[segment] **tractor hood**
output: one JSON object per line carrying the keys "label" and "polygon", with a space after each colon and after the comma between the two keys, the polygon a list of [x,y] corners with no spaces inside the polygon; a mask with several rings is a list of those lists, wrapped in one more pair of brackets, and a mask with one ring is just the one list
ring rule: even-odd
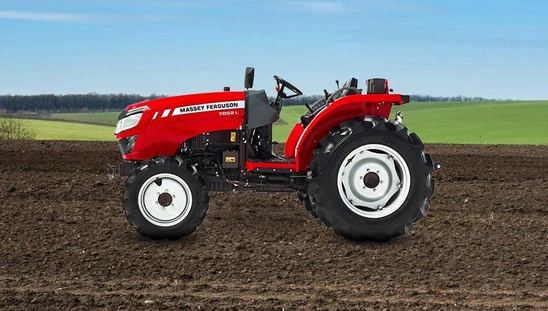
{"label": "tractor hood", "polygon": [[136,103],[128,106],[119,116],[115,134],[120,146],[123,155],[125,160],[138,160],[147,159],[156,155],[173,155],[181,144],[189,138],[206,133],[225,130],[234,130],[240,128],[244,121],[246,93],[225,91],[223,92],[192,94],[162,98]]}
{"label": "tractor hood", "polygon": [[147,106],[152,112],[162,111],[163,112],[169,109],[173,110],[173,109],[208,103],[245,100],[245,95],[243,91],[239,92],[232,92],[224,91],[226,92],[203,93],[183,95],[161,98],[139,102],[128,106],[125,110],[125,112],[140,108]]}
{"label": "tractor hood", "polygon": [[[213,110],[220,110],[225,109],[236,108],[229,105],[238,102],[242,105],[246,95],[243,91],[239,92],[233,92],[225,91],[223,92],[203,93],[183,95],[161,98],[139,102],[128,106],[117,116],[119,121],[131,115],[139,113],[144,113],[144,117],[155,119],[165,118],[169,116],[174,116],[196,112],[203,112]],[[116,134],[121,131],[118,128]]]}

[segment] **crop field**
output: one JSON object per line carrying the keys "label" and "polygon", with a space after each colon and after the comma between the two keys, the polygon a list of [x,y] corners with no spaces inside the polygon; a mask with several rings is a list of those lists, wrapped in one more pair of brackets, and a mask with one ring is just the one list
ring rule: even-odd
{"label": "crop field", "polygon": [[37,134],[36,139],[41,140],[68,140],[91,141],[115,141],[114,131],[116,126],[109,126],[83,123],[59,121],[28,119],[26,119],[22,121],[33,131]]}
{"label": "crop field", "polygon": [[[113,134],[118,112],[107,113],[56,114],[51,117],[67,121],[23,120],[39,134],[36,141],[0,141],[0,310],[212,310],[548,310],[548,135],[545,121],[548,117],[548,102],[412,103],[394,109],[404,112],[404,123],[427,143],[426,150],[444,167],[435,173],[436,189],[425,218],[417,223],[410,234],[383,244],[350,242],[336,235],[308,214],[293,194],[237,193],[211,193],[210,209],[204,222],[193,235],[178,241],[153,241],[139,236],[125,220],[120,203],[124,178],[109,176],[108,165],[116,166],[121,159]],[[274,131],[275,140],[283,142],[306,107],[285,107]],[[285,145],[274,146],[279,154]]]}
{"label": "crop field", "polygon": [[[546,120],[548,120],[548,101],[493,101],[491,102],[453,102],[411,103],[401,106],[394,107],[392,117],[397,110],[401,110],[405,117],[404,122],[411,130],[419,134],[423,141],[431,143],[460,143],[483,144],[523,144],[544,145],[548,144]],[[112,132],[115,125],[119,112],[106,112],[104,113],[69,113],[53,114],[51,118],[68,120],[78,122],[87,122],[109,125],[113,128],[90,128],[86,133],[96,136],[96,140],[113,140]],[[288,106],[283,108],[280,121],[274,125],[274,141],[284,142],[295,124],[306,110],[305,106]],[[61,133],[39,138],[47,139],[77,139]],[[72,126],[69,122],[57,126],[65,127],[70,130]],[[49,130],[40,123],[40,132]]]}
{"label": "crop field", "polygon": [[78,122],[89,123],[94,123],[106,125],[110,125],[115,126],[120,112],[89,112],[85,113],[52,113],[51,118]]}
{"label": "crop field", "polygon": [[548,116],[548,101],[493,101],[491,102],[453,102],[431,103],[411,103],[398,107],[394,107],[394,111],[400,109],[405,116],[404,123],[412,130],[418,133],[424,141],[432,143],[462,143],[485,144],[548,144],[548,127],[546,123]]}
{"label": "crop field", "polygon": [[116,165],[121,159],[115,142],[37,141],[0,141],[0,310],[338,310],[548,310],[548,169],[548,146],[506,146],[427,144],[426,149],[435,160],[443,162],[443,168],[435,173],[436,190],[425,218],[417,223],[410,234],[387,243],[354,243],[339,237],[307,213],[293,194],[235,193],[212,193],[209,212],[204,222],[191,236],[178,241],[153,241],[139,236],[125,220],[121,205],[123,178],[108,176],[107,165]]}

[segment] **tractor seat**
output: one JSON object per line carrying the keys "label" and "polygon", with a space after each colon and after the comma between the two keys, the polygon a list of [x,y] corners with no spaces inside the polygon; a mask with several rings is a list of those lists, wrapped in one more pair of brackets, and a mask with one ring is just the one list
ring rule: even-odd
{"label": "tractor seat", "polygon": [[[357,79],[352,77],[342,86],[345,87],[350,87],[357,88],[358,86],[358,81]],[[343,97],[349,95],[355,95],[359,93],[357,91],[353,89],[350,89],[348,90],[343,91],[341,97]]]}

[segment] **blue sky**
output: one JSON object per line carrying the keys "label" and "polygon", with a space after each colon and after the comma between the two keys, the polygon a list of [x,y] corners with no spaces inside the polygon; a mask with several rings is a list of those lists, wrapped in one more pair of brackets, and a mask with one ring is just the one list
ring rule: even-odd
{"label": "blue sky", "polygon": [[151,0],[0,0],[0,94],[82,93],[95,92],[101,93],[178,94],[222,90],[223,86],[230,86],[233,90],[242,89],[245,66],[256,67],[255,89],[266,89],[269,95],[274,95],[274,74],[281,76],[303,90],[304,94],[321,94],[324,88],[332,90],[336,79],[344,81],[353,76],[359,79],[361,88],[369,77],[387,77],[395,91],[408,94],[461,95],[509,99],[548,99],[548,0],[462,0],[458,1],[350,0],[343,1],[297,0],[203,0],[199,1]]}

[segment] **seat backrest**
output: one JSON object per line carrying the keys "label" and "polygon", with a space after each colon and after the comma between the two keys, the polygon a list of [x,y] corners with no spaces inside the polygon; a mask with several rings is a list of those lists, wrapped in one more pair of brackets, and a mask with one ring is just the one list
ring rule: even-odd
{"label": "seat backrest", "polygon": [[279,111],[270,105],[269,101],[266,94],[264,90],[257,91],[253,90],[246,91],[246,114],[247,128],[251,129],[255,128],[276,122],[279,118]]}
{"label": "seat backrest", "polygon": [[[343,89],[345,87],[352,87],[357,89],[358,87],[358,81],[356,78],[352,77],[343,85]],[[342,97],[349,95],[353,95],[358,94],[357,90],[351,89],[350,89],[342,92]]]}

